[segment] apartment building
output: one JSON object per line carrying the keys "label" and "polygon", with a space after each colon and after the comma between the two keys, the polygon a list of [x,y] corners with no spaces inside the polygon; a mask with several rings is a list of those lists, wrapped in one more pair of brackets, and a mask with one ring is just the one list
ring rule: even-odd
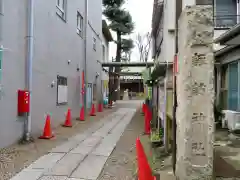
{"label": "apartment building", "polygon": [[215,59],[217,64],[215,69],[216,79],[215,77],[216,91],[216,102],[221,108],[225,114],[226,119],[231,119],[229,120],[236,123],[232,123],[231,127],[227,127],[231,130],[239,129],[240,128],[239,124],[237,128],[237,121],[240,121],[240,117],[237,115],[240,109],[240,86],[239,77],[240,63],[239,61],[240,57],[239,40],[238,36],[239,32],[239,28],[240,6],[239,1],[233,0],[226,2],[222,0],[216,0],[215,9],[215,27],[218,29],[215,31],[222,31],[218,36],[215,36],[215,41],[217,48],[215,48]]}
{"label": "apartment building", "polygon": [[[172,67],[175,55],[176,40],[175,36],[176,24],[176,2],[174,1],[159,0],[155,0],[153,5],[152,26],[152,45],[153,53],[152,51],[154,61],[158,64],[153,71],[161,72],[159,75],[158,82],[157,86],[153,87],[153,91],[155,95],[158,102],[154,102],[157,106],[157,113],[162,122],[162,125],[166,128],[170,126],[171,122],[167,120],[173,119],[172,118],[173,92],[173,71]],[[165,143],[168,141],[165,139]],[[167,133],[171,132],[165,131]],[[165,136],[166,139],[166,133]]]}
{"label": "apartment building", "polygon": [[27,81],[32,74],[31,111],[31,116],[28,126],[31,127],[30,131],[33,136],[41,134],[45,121],[45,114],[51,113],[52,126],[55,127],[64,121],[64,114],[68,108],[71,108],[73,117],[78,117],[80,108],[82,104],[81,86],[82,72],[84,69],[85,56],[84,58],[85,47],[87,48],[87,67],[86,71],[87,77],[87,98],[88,106],[101,95],[101,78],[100,74],[102,69],[99,62],[102,56],[102,0],[88,1],[87,32],[87,47],[84,43],[85,19],[85,14],[86,10],[85,1],[73,0],[33,0],[33,52],[32,71],[29,75],[27,63],[27,47],[29,15],[29,1],[9,0],[2,3],[4,11],[1,17],[1,28],[2,46],[0,72],[0,112],[1,116],[0,127],[0,148],[7,146],[17,141],[23,136],[24,130],[24,122],[26,122],[26,117],[19,117],[17,110],[18,98],[17,91],[23,89],[27,89]]}

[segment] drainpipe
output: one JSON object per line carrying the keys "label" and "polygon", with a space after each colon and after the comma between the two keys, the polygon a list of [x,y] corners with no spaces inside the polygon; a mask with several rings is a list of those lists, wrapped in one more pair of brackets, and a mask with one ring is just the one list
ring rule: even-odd
{"label": "drainpipe", "polygon": [[25,137],[28,142],[30,140],[31,126],[31,117],[32,105],[31,107],[32,101],[32,71],[33,53],[33,38],[34,20],[34,0],[28,0],[27,9],[28,10],[27,15],[27,34],[26,38],[27,42],[27,57],[26,62],[27,66],[26,79],[26,88],[30,93],[30,110],[26,120],[27,122],[26,124],[27,126],[25,130]]}
{"label": "drainpipe", "polygon": [[[177,101],[177,81],[176,83],[177,78],[177,74],[176,73],[174,77],[174,81],[173,90],[174,88],[173,97],[173,112],[172,117],[173,115],[172,126],[172,134],[173,138],[172,149],[172,160],[173,171],[174,175],[176,171],[176,167],[177,151],[177,124],[176,119]],[[175,1],[176,3],[175,26],[175,54],[177,57],[178,59],[178,24],[178,20],[180,16],[182,9],[182,0],[177,0]],[[176,67],[174,66],[173,66],[174,68]]]}
{"label": "drainpipe", "polygon": [[3,29],[2,31],[3,27],[3,22],[2,24],[3,21],[4,11],[3,7],[4,9],[3,0],[0,0],[0,42],[1,50],[3,50],[3,41],[2,43],[3,39],[3,35],[2,37],[3,31],[2,33]]}
{"label": "drainpipe", "polygon": [[168,61],[167,59],[167,64],[166,77],[164,79],[164,109],[163,114],[164,114],[163,118],[164,122],[164,146],[166,154],[168,151],[168,133],[167,135],[168,130],[167,127],[168,129],[167,122],[168,124],[167,119],[168,121],[167,116],[167,111],[166,113],[167,109],[167,92],[168,76],[167,78],[168,74]]}
{"label": "drainpipe", "polygon": [[88,22],[88,0],[85,0],[85,14],[84,18],[85,16],[84,27],[85,27],[84,30],[84,110],[86,114],[87,108],[87,38]]}
{"label": "drainpipe", "polygon": [[[1,62],[3,55],[2,56],[4,48],[3,45],[3,34],[2,36],[3,32],[3,22],[2,24],[3,20],[4,13],[3,9],[4,5],[3,4],[3,0],[0,0],[0,51],[3,51],[1,52],[0,53],[2,57],[0,57],[1,58],[0,63],[3,63]],[[1,79],[0,80],[0,100],[1,98],[2,92]],[[1,65],[3,64],[0,64],[0,68],[2,68]],[[0,76],[1,78],[1,73],[3,72],[0,72]]]}

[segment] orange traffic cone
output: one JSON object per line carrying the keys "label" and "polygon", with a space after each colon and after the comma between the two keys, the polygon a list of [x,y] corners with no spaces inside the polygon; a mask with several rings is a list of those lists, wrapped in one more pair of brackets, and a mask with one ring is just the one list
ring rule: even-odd
{"label": "orange traffic cone", "polygon": [[80,116],[79,120],[82,121],[84,121],[85,120],[84,115],[85,117],[84,106],[82,106],[80,112]]}
{"label": "orange traffic cone", "polygon": [[43,135],[38,138],[42,139],[50,139],[54,137],[54,136],[51,129],[51,124],[50,115],[48,114],[46,118],[46,120],[44,130]]}
{"label": "orange traffic cone", "polygon": [[95,111],[95,105],[93,103],[92,105],[90,113],[90,116],[96,116]]}
{"label": "orange traffic cone", "polygon": [[66,127],[72,127],[71,116],[71,111],[69,108],[66,115],[66,118],[65,123],[61,126]]}
{"label": "orange traffic cone", "polygon": [[137,158],[138,172],[138,180],[155,180],[155,178],[152,174],[152,171],[149,164],[145,153],[143,147],[139,138],[137,138],[136,143]]}
{"label": "orange traffic cone", "polygon": [[98,106],[98,112],[103,112],[103,108],[102,103],[99,103]]}

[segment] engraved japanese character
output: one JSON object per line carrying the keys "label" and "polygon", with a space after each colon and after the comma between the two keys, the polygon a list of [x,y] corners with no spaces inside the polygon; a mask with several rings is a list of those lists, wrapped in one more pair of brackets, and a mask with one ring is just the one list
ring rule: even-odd
{"label": "engraved japanese character", "polygon": [[204,64],[206,64],[206,55],[205,54],[195,53],[194,54],[192,58],[192,65],[195,66],[200,66]]}

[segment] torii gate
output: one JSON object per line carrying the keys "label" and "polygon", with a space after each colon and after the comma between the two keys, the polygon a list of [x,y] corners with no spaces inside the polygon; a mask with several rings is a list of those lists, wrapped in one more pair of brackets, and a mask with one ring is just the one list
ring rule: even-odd
{"label": "torii gate", "polygon": [[[100,64],[103,66],[101,67],[108,67],[112,69],[114,67],[144,67],[148,68],[154,66],[155,63],[153,62],[104,62]],[[113,77],[123,75],[134,75],[138,74],[138,75],[141,73],[129,72],[121,72],[118,74],[119,73],[110,72],[113,70],[109,70],[109,103],[111,106],[112,98],[112,93],[115,91],[112,86],[114,83],[114,79],[116,78],[112,78],[112,76],[113,74]],[[167,63],[162,63],[165,64]]]}

